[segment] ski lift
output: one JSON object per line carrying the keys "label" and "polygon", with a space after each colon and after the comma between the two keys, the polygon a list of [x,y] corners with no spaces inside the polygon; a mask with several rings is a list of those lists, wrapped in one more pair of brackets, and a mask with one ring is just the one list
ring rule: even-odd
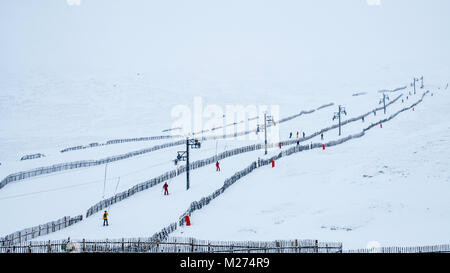
{"label": "ski lift", "polygon": [[195,139],[193,148],[201,148],[201,144],[198,139]]}

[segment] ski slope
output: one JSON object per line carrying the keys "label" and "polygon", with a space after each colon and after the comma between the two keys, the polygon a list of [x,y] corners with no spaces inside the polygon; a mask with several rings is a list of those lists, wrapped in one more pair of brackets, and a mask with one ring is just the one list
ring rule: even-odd
{"label": "ski slope", "polygon": [[[293,238],[320,238],[326,241],[342,241],[345,249],[362,248],[375,245],[388,246],[432,245],[450,241],[447,230],[450,228],[448,198],[450,187],[450,176],[448,172],[448,146],[450,142],[450,123],[447,118],[450,110],[450,92],[446,90],[429,97],[413,111],[404,114],[384,125],[382,129],[369,131],[367,136],[323,151],[315,150],[297,154],[277,161],[276,167],[257,171],[239,182],[211,204],[191,216],[192,226],[177,230],[174,235],[198,237],[206,239],[241,240],[269,240]],[[221,229],[220,236],[214,231]]]}
{"label": "ski slope", "polygon": [[[381,6],[369,6],[366,1],[287,1],[283,4],[273,1],[229,1],[221,3],[202,0],[172,4],[158,1],[84,1],[78,6],[70,6],[64,1],[2,1],[0,8],[0,180],[13,173],[65,162],[102,159],[174,141],[170,139],[117,144],[61,153],[64,148],[115,139],[163,135],[163,131],[174,126],[173,109],[183,105],[193,110],[195,98],[202,98],[203,112],[207,106],[279,106],[279,119],[330,103],[334,105],[274,126],[280,141],[289,140],[289,133],[310,134],[338,122],[331,119],[341,104],[349,114],[342,119],[358,116],[380,106],[381,90],[390,90],[406,85],[407,89],[388,94],[391,99],[402,93],[404,102],[398,101],[387,109],[388,115],[416,101],[425,89],[432,91],[415,110],[403,113],[380,128],[374,128],[363,137],[329,149],[306,151],[280,160],[274,168],[260,169],[239,181],[205,208],[193,214],[191,227],[180,229],[174,234],[216,240],[263,240],[305,238],[344,242],[344,248],[364,248],[371,240],[385,246],[448,243],[448,193],[449,89],[444,89],[450,80],[450,26],[447,11],[450,6],[446,0],[382,1]],[[0,189],[0,236],[67,216],[84,215],[89,207],[102,200],[175,168],[173,161],[184,144],[155,151],[104,165],[58,172],[17,181]],[[190,204],[220,187],[227,178],[265,154],[260,150],[226,158],[220,162],[222,171],[217,173],[213,164],[191,171],[191,190],[185,191],[185,173],[169,181],[170,196],[162,196],[162,184],[148,189],[110,207],[110,227],[102,228],[100,212],[68,228],[36,239],[87,238],[93,239],[150,236],[178,218]],[[191,151],[191,160],[195,161],[235,148],[263,142],[262,135],[251,134],[242,139],[204,140],[201,149]],[[367,125],[384,117],[381,110],[376,115],[342,126],[342,136],[358,133]],[[425,88],[410,96],[412,77],[425,76]],[[338,129],[324,133],[324,141],[338,139]],[[21,161],[22,155],[44,153],[44,158]],[[320,135],[307,142],[321,142]],[[277,147],[266,156],[280,153]]]}
{"label": "ski slope", "polygon": [[[7,221],[2,227],[3,234],[7,234],[21,229],[57,219],[65,215],[75,215],[84,214],[89,207],[103,199],[130,188],[149,179],[175,168],[173,161],[178,150],[185,149],[182,145],[159,150],[139,156],[99,166],[71,170],[39,176],[17,181],[9,184],[0,190],[0,201],[4,207],[14,207],[14,210],[1,210],[0,216]],[[330,118],[334,112],[334,107],[328,107],[309,114],[304,115],[276,126],[282,140],[287,140],[292,131],[295,139],[298,130],[300,141],[304,130],[307,135],[335,123]],[[201,149],[193,150],[191,157],[192,161],[203,159],[224,151],[254,143],[262,143],[262,141],[218,139],[203,142]],[[125,149],[138,148],[142,143],[131,144],[126,143],[93,148],[64,153],[59,156],[71,159],[95,159],[92,155],[104,156],[115,149],[119,152],[125,152]],[[348,103],[356,103],[348,113],[356,116],[367,112],[374,108],[379,107],[375,96],[380,96],[375,93],[373,100],[364,105],[362,97],[349,96]],[[344,126],[342,130],[348,134],[359,132],[364,125],[357,121]],[[230,162],[239,161],[242,156],[235,156],[220,162],[226,166]],[[405,105],[398,101],[387,108],[393,112]],[[337,128],[324,134],[325,141],[337,135]],[[248,156],[254,160],[263,155],[263,151],[250,152]],[[237,163],[233,171],[237,171],[243,164]],[[30,160],[30,165],[39,163],[38,161]],[[34,204],[31,210],[27,204]],[[365,122],[371,122],[370,116]],[[214,168],[212,165],[203,168]],[[105,174],[106,167],[106,183],[104,182]],[[184,175],[180,175],[179,179],[183,179]],[[17,219],[17,215],[25,216]],[[316,141],[319,137],[309,140]],[[44,158],[49,161],[51,157]]]}
{"label": "ski slope", "polygon": [[[377,145],[369,143],[384,143],[385,134],[395,133],[396,124],[402,123],[395,119],[384,125],[381,133],[371,131],[363,139],[367,141],[354,140],[341,146],[333,147],[325,152],[309,151],[278,161],[275,169],[259,170],[233,185],[231,192],[236,192],[236,187],[239,197],[236,204],[234,195],[225,194],[217,200],[219,204],[217,208],[214,200],[204,211],[196,212],[192,218],[193,223],[198,218],[200,222],[176,232],[190,236],[212,239],[219,238],[229,239],[234,238],[262,238],[270,240],[290,238],[314,238],[322,233],[314,233],[313,231],[329,230],[329,239],[341,230],[358,229],[353,222],[345,224],[345,217],[333,210],[324,215],[320,212],[330,210],[320,207],[321,202],[338,210],[340,204],[345,209],[354,202],[350,196],[356,191],[360,202],[368,198],[369,205],[392,207],[389,197],[377,200],[372,194],[373,188],[363,190],[361,194],[352,188],[356,182],[360,188],[366,181],[359,181],[354,177],[347,177],[345,173],[353,173],[361,180],[371,180],[364,175],[377,177],[379,169],[396,179],[398,167],[390,168],[377,164],[378,171],[373,170],[372,173],[360,173],[369,163],[358,162],[356,170],[349,172],[351,152],[355,150],[353,146],[368,145],[371,152]],[[154,187],[110,207],[110,226],[106,228],[100,227],[102,214],[98,213],[77,224],[66,229],[40,238],[45,240],[68,237],[75,239],[84,238],[84,234],[89,234],[91,239],[149,236],[177,219],[187,208],[191,202],[209,194],[222,185],[224,179],[256,159],[253,152],[225,160],[221,163],[222,173],[215,172],[214,166],[206,167],[192,173],[192,191],[185,192],[185,176],[174,178],[169,184],[169,189],[173,191],[169,197],[162,196],[162,187]],[[358,237],[344,240],[348,247],[364,247]],[[267,223],[267,219],[260,219],[255,223],[251,220],[253,214],[263,216],[271,215],[276,218],[273,223]],[[307,221],[310,225],[306,227],[305,233],[300,232],[301,223],[289,221],[293,217],[298,221]],[[356,213],[349,218],[358,223],[366,221],[368,217],[362,217]],[[216,232],[221,224],[230,233],[224,237]],[[352,134],[359,131],[366,125],[356,121]],[[344,182],[348,179],[353,179],[349,187],[353,190],[341,186],[337,181]],[[242,208],[249,208],[249,203],[257,203],[256,210],[248,212]],[[210,226],[201,220],[206,219],[213,219],[218,226]],[[316,221],[323,221],[323,217],[328,220],[318,228],[312,224]],[[312,185],[307,181],[313,181],[316,176],[320,177],[319,183]],[[284,185],[285,183],[293,188],[284,188],[278,182],[281,176]],[[284,222],[288,225],[292,224],[297,227],[292,230],[283,225],[278,226]],[[334,160],[341,162],[343,166],[336,167],[332,164]],[[364,207],[367,203],[362,202],[360,211],[371,210]],[[366,124],[376,121],[375,117],[366,119]],[[280,229],[287,237],[279,237]],[[345,154],[342,160],[337,160],[341,153]],[[435,96],[425,99],[424,105]],[[411,115],[408,111],[399,116]],[[220,202],[225,202],[224,208],[220,206]],[[222,221],[215,221],[222,216],[224,217]],[[431,106],[423,110],[434,110]],[[298,165],[304,166],[296,171]],[[282,193],[287,194],[288,198],[283,197]],[[303,215],[310,217],[302,220]],[[266,208],[278,208],[273,211]],[[364,155],[367,151],[360,149]],[[378,151],[374,157],[380,156]],[[403,132],[401,127],[397,132]],[[329,214],[336,215],[329,218]],[[247,218],[251,222],[244,222]],[[351,202],[345,202],[350,198]],[[150,208],[162,208],[156,210]],[[145,215],[144,219],[139,215]],[[419,104],[418,109],[423,107]],[[304,206],[309,202],[309,206]]]}
{"label": "ski slope", "polygon": [[[174,168],[173,160],[177,152],[182,146],[157,151],[144,155],[129,159],[111,163],[106,166],[107,181],[104,184],[105,166],[99,166],[87,168],[77,169],[30,178],[9,184],[0,191],[0,200],[5,207],[14,207],[14,210],[5,210],[0,213],[3,219],[15,219],[17,214],[27,216],[18,220],[8,221],[8,225],[3,226],[5,232],[12,232],[21,228],[40,224],[43,220],[50,221],[64,215],[73,215],[84,214],[88,207],[99,201],[104,197],[108,197],[131,187],[148,179],[159,175]],[[192,161],[208,157],[218,152],[250,144],[252,142],[244,141],[217,140],[204,142],[201,149],[193,151],[191,155]],[[225,166],[231,161],[239,161],[239,155],[222,161]],[[17,203],[22,204],[25,202],[35,204],[31,210],[28,206],[19,207]],[[250,153],[251,159],[261,155],[262,151]],[[82,150],[77,152],[91,153],[93,151]],[[350,129],[351,124],[345,127]],[[288,126],[283,124],[278,127]],[[204,168],[214,168],[210,166]],[[55,203],[59,205],[55,208]],[[314,118],[318,118],[312,114]],[[291,121],[288,123],[296,123]]]}

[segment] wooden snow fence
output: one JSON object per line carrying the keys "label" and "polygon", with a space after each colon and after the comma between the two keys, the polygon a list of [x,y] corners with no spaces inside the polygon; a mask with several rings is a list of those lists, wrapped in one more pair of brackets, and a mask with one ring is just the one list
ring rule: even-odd
{"label": "wooden snow fence", "polygon": [[446,245],[423,246],[405,247],[382,247],[366,249],[345,250],[344,253],[450,253],[450,245],[446,244]]}
{"label": "wooden snow fence", "polygon": [[15,232],[0,239],[0,246],[6,246],[15,244],[19,244],[30,240],[35,238],[41,236],[54,232],[72,225],[82,220],[83,216],[80,215],[75,217],[66,216],[55,221],[49,222],[45,224],[25,229]]}
{"label": "wooden snow fence", "polygon": [[162,240],[152,237],[149,238],[130,238],[99,240],[91,240],[85,239],[73,241],[69,240],[39,241],[35,241],[25,242],[10,246],[0,246],[0,253],[68,253],[72,252],[89,253],[177,253],[342,253],[342,243],[332,242],[320,242],[316,240],[287,240],[265,241],[218,241],[202,240],[186,237],[168,237]]}

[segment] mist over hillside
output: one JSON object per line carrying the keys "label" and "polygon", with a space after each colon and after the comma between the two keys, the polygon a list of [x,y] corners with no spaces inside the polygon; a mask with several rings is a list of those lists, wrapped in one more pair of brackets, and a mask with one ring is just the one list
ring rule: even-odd
{"label": "mist over hillside", "polygon": [[[340,105],[345,105],[350,119],[380,106],[381,90],[396,91],[389,94],[391,101],[398,95],[404,94],[389,110],[343,128],[343,136],[360,133],[366,126],[410,106],[429,90],[422,103],[413,110],[404,112],[382,131],[366,135],[362,139],[319,154],[312,151],[291,158],[271,173],[265,170],[248,178],[248,184],[232,186],[258,195],[253,200],[262,204],[262,197],[275,196],[269,203],[252,206],[235,214],[240,223],[229,226],[221,235],[206,231],[219,230],[224,220],[217,217],[218,211],[232,217],[227,209],[247,206],[247,195],[231,191],[198,216],[192,229],[179,229],[176,234],[215,239],[250,238],[254,240],[307,236],[346,241],[350,247],[363,247],[371,237],[380,238],[389,231],[383,224],[395,222],[393,233],[379,240],[384,244],[439,243],[440,238],[449,243],[445,230],[450,224],[443,216],[448,216],[445,194],[448,190],[448,160],[443,153],[448,147],[448,83],[450,79],[450,2],[446,0],[313,0],[245,0],[212,1],[100,0],[3,0],[0,4],[0,180],[11,174],[51,165],[86,160],[97,160],[170,142],[164,139],[151,142],[127,143],[61,153],[64,148],[117,139],[164,135],[174,125],[173,108],[182,105],[192,109],[195,98],[201,98],[204,106],[273,105],[278,106],[280,119],[303,111],[316,110],[279,126],[280,141],[285,141],[297,132],[311,134],[336,123],[332,118]],[[9,220],[0,230],[0,236],[70,214],[83,214],[93,204],[109,196],[173,169],[173,160],[180,148],[175,146],[112,163],[108,179],[103,165],[16,181],[0,189],[0,207],[10,207],[16,210],[0,212],[0,218]],[[184,177],[173,178],[174,195],[161,200],[160,187],[145,192],[129,203],[117,204],[117,225],[105,233],[97,228],[97,216],[44,238],[92,236],[98,239],[110,236],[150,236],[178,217],[191,202],[209,194],[223,184],[225,179],[263,155],[261,150],[224,160],[224,172],[217,174],[212,168],[193,171],[193,191],[185,193]],[[258,142],[246,140],[207,141],[194,158],[200,160],[230,149]],[[131,221],[145,207],[169,207],[169,213],[152,212],[155,222]],[[309,196],[337,191],[343,199],[336,203],[324,197],[318,205]],[[274,193],[279,189],[271,180],[293,187],[293,192],[283,190],[289,201]],[[320,142],[337,140],[337,130],[332,130],[322,140],[318,134],[310,140]],[[426,85],[413,94],[411,82],[422,75]],[[28,161],[20,161],[23,155],[43,153],[45,157]],[[433,234],[413,239],[414,234],[429,229]],[[331,164],[342,155],[345,160],[336,167]],[[15,219],[19,213],[34,215],[26,219]],[[416,220],[422,224],[403,234]],[[64,204],[57,207],[48,200],[57,200]],[[417,153],[428,163],[418,164]],[[304,230],[291,228],[306,223]],[[270,157],[279,153],[277,149],[269,152]],[[422,203],[415,204],[418,197],[423,197]],[[271,220],[265,227],[267,214]],[[118,176],[122,185],[116,186]],[[227,200],[235,200],[231,207]]]}

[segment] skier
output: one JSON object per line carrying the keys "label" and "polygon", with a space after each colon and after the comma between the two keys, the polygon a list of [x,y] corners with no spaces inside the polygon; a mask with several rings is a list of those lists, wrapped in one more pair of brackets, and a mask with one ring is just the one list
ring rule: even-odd
{"label": "skier", "polygon": [[296,136],[298,139],[299,135],[299,132],[297,131]]}
{"label": "skier", "polygon": [[103,226],[106,226],[104,225],[108,226],[108,215],[109,215],[105,209],[103,216]]}
{"label": "skier", "polygon": [[290,132],[289,138],[292,138],[292,132]]}
{"label": "skier", "polygon": [[297,139],[297,146],[299,146],[299,141]]}
{"label": "skier", "polygon": [[167,181],[163,186],[164,191],[164,195],[168,195],[169,194],[168,190],[168,186]]}
{"label": "skier", "polygon": [[218,160],[216,163],[216,171],[220,171],[220,165]]}
{"label": "skier", "polygon": [[280,141],[279,146],[280,150],[282,147],[282,143]]}
{"label": "skier", "polygon": [[321,133],[321,140],[323,140],[323,133]]}
{"label": "skier", "polygon": [[305,138],[305,132],[303,132],[303,138]]}

